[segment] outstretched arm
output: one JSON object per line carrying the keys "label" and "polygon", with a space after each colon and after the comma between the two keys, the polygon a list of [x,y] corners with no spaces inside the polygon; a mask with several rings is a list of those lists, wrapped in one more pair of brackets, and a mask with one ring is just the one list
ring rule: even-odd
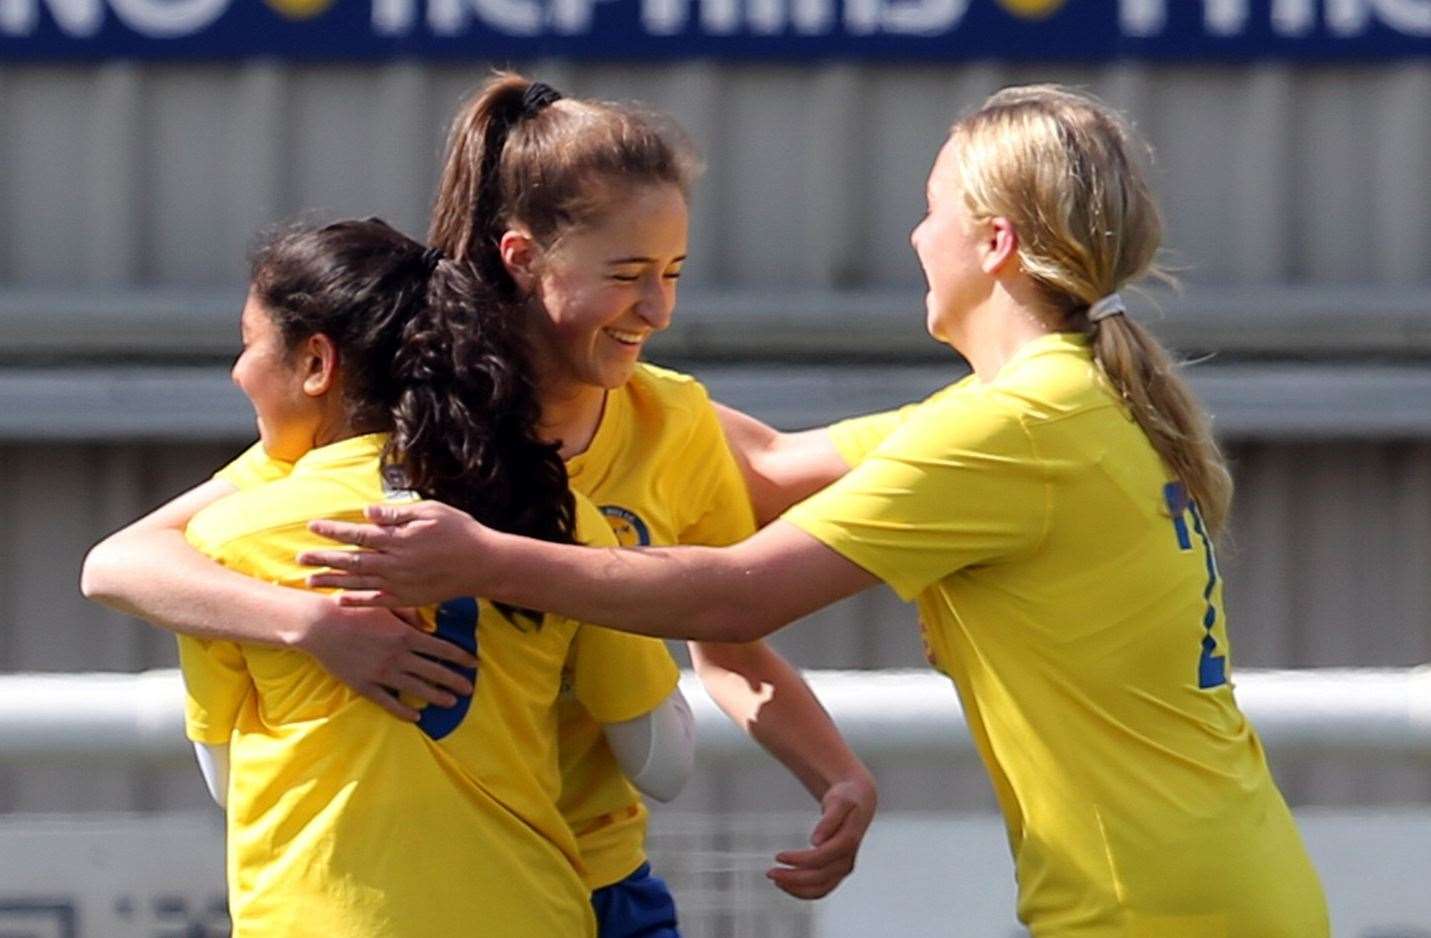
{"label": "outstretched arm", "polygon": [[470,589],[487,596],[521,595],[524,603],[579,619],[646,634],[702,640],[693,655],[705,686],[725,711],[793,772],[822,803],[822,816],[807,850],[782,852],[769,876],[786,892],[809,899],[828,893],[852,870],[858,845],[874,811],[876,796],[870,774],[851,752],[798,673],[758,639],[787,622],[877,582],[875,577],[789,523],[780,521],[733,547],[644,548],[637,550],[574,547],[529,540],[484,529],[464,513],[435,501],[403,506],[372,506],[367,515],[377,526],[321,521],[310,525],[317,533],[370,549],[366,551],[311,551],[299,558],[307,564],[334,568],[311,576],[310,583],[348,588],[342,602],[379,605],[432,601]]}
{"label": "outstretched arm", "polygon": [[319,519],[309,525],[316,534],[369,549],[362,551],[331,550],[303,552],[299,560],[306,565],[333,568],[308,578],[311,585],[347,589],[338,599],[346,605],[399,607],[441,601],[458,595],[476,595],[639,634],[713,642],[746,642],[760,639],[800,617],[875,584],[878,578],[790,523],[778,521],[731,547],[589,548],[534,540],[485,528],[463,512],[438,502],[422,502],[409,505],[373,505],[366,512],[372,526]]}
{"label": "outstretched arm", "polygon": [[713,402],[725,438],[743,475],[758,525],[764,526],[777,518],[784,510],[842,477],[851,468],[840,453],[826,427],[796,432],[781,432],[738,410]]}
{"label": "outstretched arm", "polygon": [[473,667],[472,658],[455,645],[417,630],[389,611],[344,609],[332,597],[265,583],[222,567],[191,546],[185,539],[184,528],[198,511],[237,489],[226,481],[208,480],[98,543],[85,558],[80,585],[84,596],[170,631],[197,637],[290,647],[310,653],[339,679],[398,717],[415,721],[418,712],[399,701],[390,691],[406,691],[439,707],[453,703],[452,693],[471,693],[471,687],[461,676],[430,658]]}

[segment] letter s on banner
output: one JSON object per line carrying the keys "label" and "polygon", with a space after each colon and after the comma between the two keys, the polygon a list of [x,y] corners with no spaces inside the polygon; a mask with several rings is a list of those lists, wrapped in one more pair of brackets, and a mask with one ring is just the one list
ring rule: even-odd
{"label": "letter s on banner", "polygon": [[117,17],[133,30],[149,38],[173,38],[197,33],[208,27],[226,11],[232,0],[109,0]]}

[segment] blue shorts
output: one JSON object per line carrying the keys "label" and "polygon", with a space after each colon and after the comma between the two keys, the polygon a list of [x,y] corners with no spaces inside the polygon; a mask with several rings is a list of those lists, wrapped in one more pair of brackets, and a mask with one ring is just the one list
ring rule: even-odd
{"label": "blue shorts", "polygon": [[674,901],[665,882],[651,873],[649,863],[645,863],[621,881],[594,891],[590,897],[598,927],[598,938],[680,938]]}

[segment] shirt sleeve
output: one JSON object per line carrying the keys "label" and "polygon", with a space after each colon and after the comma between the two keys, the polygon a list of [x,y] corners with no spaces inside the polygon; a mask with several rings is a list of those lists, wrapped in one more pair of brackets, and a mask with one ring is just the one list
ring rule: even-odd
{"label": "shirt sleeve", "polygon": [[866,458],[897,430],[916,415],[922,406],[939,400],[972,384],[975,377],[971,374],[929,396],[922,402],[914,402],[895,409],[839,421],[825,428],[835,447],[848,466],[855,467]]}
{"label": "shirt sleeve", "polygon": [[826,431],[840,455],[849,467],[857,466],[905,421],[911,416],[917,405],[912,404],[898,409],[843,420],[830,425]]}
{"label": "shirt sleeve", "polygon": [[260,442],[255,442],[252,446],[214,474],[214,479],[230,483],[241,491],[284,477],[291,472],[293,464],[269,457]]}
{"label": "shirt sleeve", "polygon": [[919,405],[906,422],[843,479],[791,509],[782,517],[889,584],[906,602],[929,586],[964,567],[996,563],[1034,550],[1044,536],[1048,522],[1050,485],[1018,406],[993,393],[973,392],[942,396]]}
{"label": "shirt sleeve", "polygon": [[211,745],[227,744],[237,723],[238,714],[246,698],[253,690],[253,684],[239,645],[232,642],[203,640],[180,634],[178,638],[179,657],[185,688],[185,720],[186,734],[190,740]]}
{"label": "shirt sleeve", "polygon": [[687,520],[677,534],[678,543],[685,545],[726,546],[744,540],[756,531],[754,512],[743,475],[727,442],[714,409],[705,399],[695,421],[681,462],[689,471],[682,474],[685,483],[678,491],[677,501],[684,507]]}
{"label": "shirt sleeve", "polygon": [[[677,685],[679,671],[664,642],[657,639],[579,623],[567,661],[572,693],[598,723],[615,723],[633,719],[658,707]],[[597,510],[583,498],[578,497],[578,537],[583,543],[594,547],[617,546],[615,535]]]}

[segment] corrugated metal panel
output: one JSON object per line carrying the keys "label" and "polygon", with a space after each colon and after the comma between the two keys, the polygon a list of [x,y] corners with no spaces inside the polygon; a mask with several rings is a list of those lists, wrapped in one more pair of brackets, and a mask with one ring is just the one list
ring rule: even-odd
{"label": "corrugated metal panel", "polygon": [[[531,64],[575,94],[642,98],[682,119],[705,148],[711,168],[696,202],[691,282],[716,289],[787,287],[825,289],[918,284],[907,236],[922,210],[924,176],[951,118],[1003,83],[1058,79],[1090,86],[1131,111],[1156,146],[1174,256],[1198,280],[1236,283],[1425,282],[1431,245],[1431,133],[1431,64],[1411,62],[1379,67],[1080,67],[719,66],[708,63],[632,66]],[[256,226],[307,207],[348,214],[381,214],[417,233],[422,230],[447,115],[484,69],[407,63],[375,67],[282,65],[143,66],[123,63],[91,66],[0,68],[0,279],[34,285],[231,283],[242,279],[242,248]]]}
{"label": "corrugated metal panel", "polygon": [[[117,367],[80,366],[63,368],[0,368],[0,441],[103,442],[224,440],[251,432],[253,409],[230,380],[227,369],[215,366]],[[1208,364],[1191,370],[1191,384],[1214,416],[1215,427],[1224,438],[1265,440],[1431,439],[1431,370],[1423,365],[1345,364],[1315,366],[1277,363],[1273,364]],[[703,365],[694,368],[718,400],[785,430],[823,425],[853,414],[880,411],[922,398],[966,373],[956,360],[942,364],[912,365],[897,364]]]}

